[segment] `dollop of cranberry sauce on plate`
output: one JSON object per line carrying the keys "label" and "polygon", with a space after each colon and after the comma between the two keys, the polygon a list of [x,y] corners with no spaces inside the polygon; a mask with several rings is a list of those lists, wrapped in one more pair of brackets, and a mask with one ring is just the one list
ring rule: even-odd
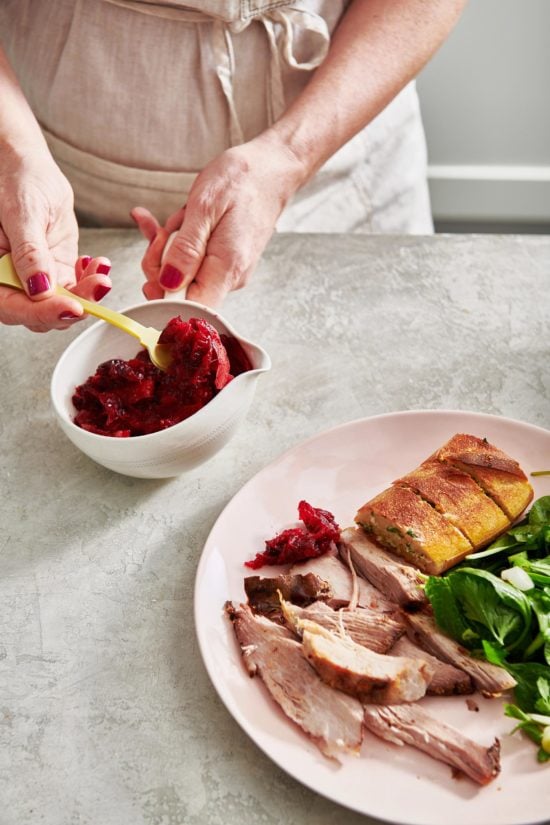
{"label": "dollop of cranberry sauce on plate", "polygon": [[225,334],[220,335],[205,319],[195,318],[184,321],[180,316],[169,320],[158,342],[170,346],[172,362],[166,373],[153,365],[146,350],[142,350],[131,360],[113,359],[100,364],[95,373],[76,389],[72,400],[77,413],[73,421],[83,429],[102,435],[121,438],[152,433],[181,422],[202,408],[236,376],[251,369],[252,365],[238,340]]}

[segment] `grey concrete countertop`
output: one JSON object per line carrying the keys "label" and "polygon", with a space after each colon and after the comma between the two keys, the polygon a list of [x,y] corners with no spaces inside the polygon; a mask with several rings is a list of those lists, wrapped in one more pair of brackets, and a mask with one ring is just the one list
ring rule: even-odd
{"label": "grey concrete countertop", "polygon": [[[0,410],[2,495],[0,501],[0,825],[255,825],[365,823],[370,821],[316,795],[281,771],[251,743],[219,701],[202,665],[195,637],[192,599],[195,571],[207,535],[224,506],[249,478],[287,448],[324,429],[356,418],[405,409],[459,409],[500,414],[550,428],[550,369],[548,363],[550,237],[438,236],[427,238],[283,235],[273,239],[250,286],[228,298],[223,313],[241,333],[263,344],[273,358],[273,371],[259,381],[256,398],[244,427],[220,454],[188,475],[167,481],[136,480],[109,472],[79,453],[56,426],[49,402],[49,380],[57,357],[82,328],[39,336],[18,328],[1,329]],[[83,230],[80,251],[112,257],[114,288],[105,303],[118,309],[141,300],[140,260],[144,244],[133,231]]]}

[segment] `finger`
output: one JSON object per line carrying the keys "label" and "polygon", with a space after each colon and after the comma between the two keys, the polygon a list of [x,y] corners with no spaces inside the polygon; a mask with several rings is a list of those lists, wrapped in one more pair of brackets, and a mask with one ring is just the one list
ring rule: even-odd
{"label": "finger", "polygon": [[105,275],[90,275],[83,278],[73,287],[69,290],[74,294],[91,301],[98,302],[102,300],[110,291],[112,287],[109,277]]}
{"label": "finger", "polygon": [[16,271],[26,290],[28,296],[34,301],[42,300],[52,296],[52,292],[56,282],[56,268],[54,260],[47,243],[45,229],[37,219],[29,215],[21,205],[15,211],[8,213],[3,222],[3,228],[10,242],[12,259]]}
{"label": "finger", "polygon": [[153,240],[160,227],[160,223],[150,211],[144,207],[140,207],[138,206],[130,211],[130,216],[135,222],[142,235],[150,242]]}
{"label": "finger", "polygon": [[38,302],[30,301],[28,297],[24,292],[6,287],[0,287],[0,322],[10,325],[22,325],[39,330],[62,329],[66,328],[69,322],[83,318],[85,314],[80,304],[67,296],[53,294],[46,300]]}
{"label": "finger", "polygon": [[156,235],[150,243],[144,254],[141,264],[146,277],[149,281],[158,283],[160,275],[160,271],[162,263],[162,255],[167,240],[169,236],[166,230],[161,226]]}
{"label": "finger", "polygon": [[196,276],[203,262],[206,252],[206,247],[212,230],[210,215],[207,210],[197,207],[193,209],[188,204],[185,210],[183,223],[175,236],[161,268],[159,282],[163,289],[169,291],[178,290],[192,282]]}
{"label": "finger", "polygon": [[89,260],[84,272],[84,277],[88,277],[96,274],[109,276],[112,266],[110,259],[104,256],[97,256]]}
{"label": "finger", "polygon": [[187,299],[205,304],[210,307],[216,307],[220,306],[228,293],[233,287],[233,281],[226,262],[214,255],[207,254],[194,280],[189,286],[187,292]]}
{"label": "finger", "polygon": [[143,286],[142,291],[145,297],[149,300],[162,299],[164,296],[164,290],[155,282],[151,282],[147,281]]}
{"label": "finger", "polygon": [[184,205],[175,212],[170,215],[165,222],[164,227],[169,234],[180,229],[183,223],[185,215],[186,205]]}

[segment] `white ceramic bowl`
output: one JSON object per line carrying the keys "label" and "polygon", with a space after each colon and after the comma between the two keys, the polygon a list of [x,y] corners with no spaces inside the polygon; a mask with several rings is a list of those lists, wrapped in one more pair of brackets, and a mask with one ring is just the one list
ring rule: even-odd
{"label": "white ceramic bowl", "polygon": [[112,358],[132,358],[140,349],[139,341],[101,320],[86,330],[70,344],[57,363],[51,382],[51,398],[60,426],[68,437],[81,451],[100,464],[119,473],[134,477],[161,478],[177,476],[208,460],[228,442],[245,416],[252,401],[258,376],[271,368],[270,357],[261,347],[242,337],[216,312],[199,303],[163,299],[136,305],[122,311],[144,325],[163,329],[171,318],[179,315],[185,320],[194,317],[204,318],[221,333],[226,333],[238,339],[252,364],[253,369],[236,377],[203,408],[189,418],[171,427],[151,434],[127,438],[108,437],[88,432],[72,423],[75,412],[71,399],[76,386],[85,382],[101,363]]}

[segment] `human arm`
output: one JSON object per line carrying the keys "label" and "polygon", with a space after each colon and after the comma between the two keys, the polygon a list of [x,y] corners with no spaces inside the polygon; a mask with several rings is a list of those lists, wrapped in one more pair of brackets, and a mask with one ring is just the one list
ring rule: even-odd
{"label": "human arm", "polygon": [[[247,143],[228,150],[208,164],[198,176],[189,194],[185,209],[172,216],[163,228],[147,210],[135,209],[132,214],[143,233],[151,242],[142,263],[148,280],[143,292],[150,298],[161,297],[165,288],[176,288],[189,283],[188,298],[213,305],[219,304],[229,290],[239,288],[246,283],[272,233],[279,215],[290,198],[331,155],[374,118],[421,69],[443,41],[459,17],[467,0],[353,0],[333,35],[329,53],[304,90],[275,124]],[[180,229],[161,269],[161,257],[169,230]]]}
{"label": "human arm", "polygon": [[73,208],[73,195],[70,185],[53,160],[41,131],[4,53],[0,50],[0,207],[0,255],[11,252],[15,268],[26,289],[26,293],[0,286],[0,323],[24,325],[35,331],[65,328],[84,315],[77,301],[54,294],[54,286],[58,283],[91,300],[96,300],[110,290],[109,261],[105,258],[77,257],[78,229]]}

